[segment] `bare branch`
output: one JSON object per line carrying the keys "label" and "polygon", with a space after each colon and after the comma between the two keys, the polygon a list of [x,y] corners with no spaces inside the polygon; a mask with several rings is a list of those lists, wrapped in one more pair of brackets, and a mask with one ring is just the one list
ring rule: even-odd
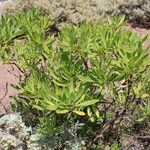
{"label": "bare branch", "polygon": [[8,112],[7,108],[3,105],[2,100],[7,96],[8,92],[8,83],[6,81],[5,89],[5,93],[4,94],[0,100],[0,104],[4,109],[7,114]]}

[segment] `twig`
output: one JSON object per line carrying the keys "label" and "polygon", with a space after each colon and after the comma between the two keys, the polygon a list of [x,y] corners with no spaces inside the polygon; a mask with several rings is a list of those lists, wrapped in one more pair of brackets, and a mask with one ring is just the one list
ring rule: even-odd
{"label": "twig", "polygon": [[13,75],[19,79],[20,79],[20,77],[14,73],[13,73],[9,70],[7,70],[9,73]]}
{"label": "twig", "polygon": [[150,140],[150,136],[136,136],[137,139],[146,139]]}
{"label": "twig", "polygon": [[103,137],[104,133],[112,126],[113,126],[115,122],[119,119],[122,119],[122,115],[123,117],[126,111],[125,109],[119,110],[118,108],[118,112],[117,110],[115,117],[108,121],[102,126],[101,130],[97,132],[93,135],[92,140],[86,145],[90,146],[91,145]]}
{"label": "twig", "polygon": [[24,74],[24,71],[15,63],[10,63],[11,65],[15,65],[18,69],[20,72]]}
{"label": "twig", "polygon": [[6,107],[2,104],[2,101],[6,96],[8,92],[8,83],[6,81],[5,92],[1,99],[0,98],[0,103],[2,107],[3,107],[6,112],[7,114],[8,112],[8,111]]}
{"label": "twig", "polygon": [[8,92],[8,83],[6,81],[5,92],[1,99],[0,98],[0,102],[5,98]]}
{"label": "twig", "polygon": [[82,58],[85,68],[88,70],[90,68],[88,64],[88,61],[82,56],[80,57]]}

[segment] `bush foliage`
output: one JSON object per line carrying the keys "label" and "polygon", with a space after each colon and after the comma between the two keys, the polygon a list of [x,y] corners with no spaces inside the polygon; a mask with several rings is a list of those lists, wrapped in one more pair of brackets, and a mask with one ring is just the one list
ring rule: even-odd
{"label": "bush foliage", "polygon": [[63,25],[65,23],[70,23],[79,24],[83,22],[87,22],[100,21],[106,17],[106,15],[113,15],[118,14],[119,9],[117,8],[122,4],[123,4],[125,0],[41,0],[16,0],[15,1],[9,2],[5,2],[5,3],[2,10],[4,14],[5,13],[9,13],[11,14],[15,12],[29,8],[32,6],[37,7],[44,11],[49,17],[51,19],[55,22],[57,27],[59,27]]}
{"label": "bush foliage", "polygon": [[128,20],[136,21],[142,23],[142,24],[147,23],[150,21],[150,1],[148,0],[41,0],[23,0],[25,1],[19,0],[15,0],[11,2],[9,1],[4,3],[2,10],[3,13],[9,13],[11,14],[18,11],[30,8],[32,6],[40,8],[44,13],[48,14],[49,18],[54,21],[56,25],[58,28],[62,26],[63,26],[64,23],[70,23],[79,24],[85,22],[89,22],[105,20],[105,19],[107,15],[112,16],[121,15],[125,15]]}
{"label": "bush foliage", "polygon": [[3,150],[50,150],[59,149],[57,148],[61,147],[62,143],[65,143],[66,145],[67,150],[76,150],[81,149],[85,142],[78,139],[73,139],[67,138],[70,136],[65,134],[67,133],[60,133],[63,138],[65,139],[63,139],[59,137],[60,135],[50,136],[44,136],[35,131],[37,130],[30,127],[27,127],[23,121],[21,115],[17,113],[13,113],[15,114],[10,114],[2,116],[0,119],[0,149]]}
{"label": "bush foliage", "polygon": [[121,8],[122,13],[126,14],[126,16],[127,16],[129,20],[133,20],[141,23],[148,22],[146,23],[150,22],[150,1],[148,0],[128,0],[126,4],[121,6],[120,8]]}
{"label": "bush foliage", "polygon": [[55,149],[65,148],[64,138],[61,133],[68,134],[70,139],[74,139],[77,141],[81,139],[85,141],[84,146],[96,149],[95,143],[98,143],[100,139],[108,142],[113,147],[119,147],[114,143],[114,139],[120,141],[122,134],[130,132],[132,130],[131,126],[149,120],[150,112],[149,108],[150,88],[149,68],[150,64],[148,54],[148,48],[144,48],[143,44],[147,37],[141,38],[134,33],[128,31],[123,28],[124,23],[124,17],[118,18],[108,18],[108,22],[91,24],[93,23],[77,25],[69,24],[62,28],[60,32],[53,34],[52,30],[53,24],[45,15],[43,16],[36,8],[22,13],[18,13],[13,16],[2,16],[0,24],[1,35],[0,36],[0,57],[3,62],[16,65],[20,71],[20,80],[19,85],[11,85],[18,90],[19,94],[12,97],[15,101],[12,105],[13,109],[21,112],[26,123],[33,127],[37,127],[40,134],[47,136],[53,136],[57,135],[61,140],[61,146]]}
{"label": "bush foliage", "polygon": [[42,149],[41,145],[45,146],[44,145],[44,142],[40,144],[40,143],[42,140],[42,135],[41,137],[38,133],[34,134],[31,128],[26,126],[24,122],[22,120],[22,116],[21,118],[20,114],[15,113],[17,114],[11,114],[5,115],[0,118],[0,149],[5,150],[40,150]]}

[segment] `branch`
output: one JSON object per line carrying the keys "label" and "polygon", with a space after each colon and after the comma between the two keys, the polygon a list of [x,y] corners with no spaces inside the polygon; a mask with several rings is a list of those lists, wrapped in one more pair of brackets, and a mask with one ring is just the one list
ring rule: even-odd
{"label": "branch", "polygon": [[1,99],[0,98],[0,103],[2,107],[3,107],[7,114],[8,111],[7,108],[3,105],[2,101],[6,96],[8,93],[8,83],[6,81],[5,92]]}
{"label": "branch", "polygon": [[150,140],[150,136],[138,136],[135,138],[140,139],[145,139]]}
{"label": "branch", "polygon": [[82,59],[85,67],[87,70],[91,68],[91,63],[88,59],[87,61],[82,55],[81,57]]}
{"label": "branch", "polygon": [[122,119],[123,117],[126,112],[126,110],[124,109],[120,110],[118,109],[116,113],[115,117],[109,120],[102,126],[101,130],[95,133],[94,134],[92,137],[92,138],[88,144],[87,145],[89,146],[93,144],[97,141],[102,138],[104,134],[110,127],[114,125],[115,122],[119,119],[123,120]]}
{"label": "branch", "polygon": [[20,77],[14,73],[13,73],[9,70],[7,70],[9,73],[13,75],[19,79],[20,79]]}

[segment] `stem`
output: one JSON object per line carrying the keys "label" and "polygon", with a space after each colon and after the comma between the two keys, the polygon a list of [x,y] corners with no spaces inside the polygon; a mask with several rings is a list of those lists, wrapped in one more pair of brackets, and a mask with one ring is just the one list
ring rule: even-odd
{"label": "stem", "polygon": [[89,61],[85,61],[87,60],[82,56],[81,57],[84,63],[85,68],[88,70],[89,69],[88,62]]}

